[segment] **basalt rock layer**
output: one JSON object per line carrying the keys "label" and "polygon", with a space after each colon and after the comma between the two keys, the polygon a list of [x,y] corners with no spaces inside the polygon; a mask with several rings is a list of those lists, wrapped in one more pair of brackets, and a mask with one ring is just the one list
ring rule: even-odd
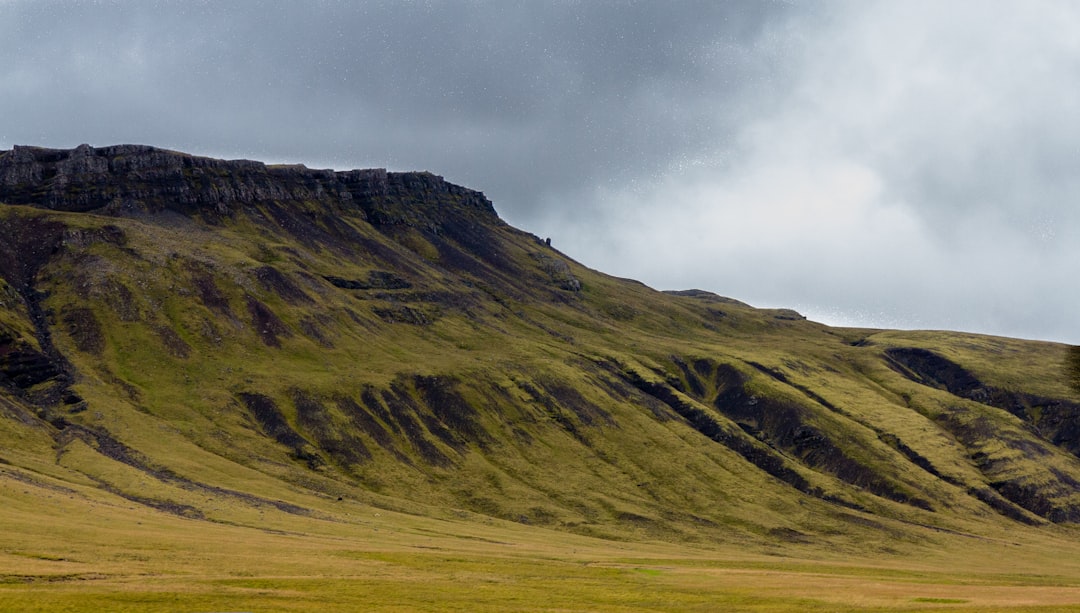
{"label": "basalt rock layer", "polygon": [[210,159],[143,146],[83,147],[68,150],[20,147],[0,153],[0,479],[48,473],[50,479],[94,484],[110,496],[197,521],[254,522],[240,507],[315,517],[304,496],[349,498],[423,514],[464,513],[613,538],[790,542],[800,546],[865,547],[873,535],[920,543],[936,534],[971,534],[1017,526],[1043,530],[1080,522],[1080,412],[1074,349],[1061,345],[958,334],[832,329],[784,309],[762,310],[700,290],[664,293],[587,269],[538,238],[502,223],[485,196],[426,172],[334,171]]}

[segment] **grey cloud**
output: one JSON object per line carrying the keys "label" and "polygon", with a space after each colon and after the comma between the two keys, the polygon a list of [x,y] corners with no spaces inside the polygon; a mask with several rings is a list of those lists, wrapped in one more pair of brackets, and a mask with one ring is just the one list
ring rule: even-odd
{"label": "grey cloud", "polygon": [[684,2],[84,2],[0,1],[0,55],[14,59],[0,65],[0,146],[146,143],[209,155],[307,163],[312,166],[426,169],[487,193],[508,221],[553,238],[558,246],[592,266],[665,288],[697,286],[766,306],[795,306],[829,322],[951,328],[1080,341],[1080,325],[1073,322],[1080,295],[1069,283],[1080,255],[1080,211],[1072,202],[1080,192],[1079,51],[1073,41],[1080,10],[1068,2]]}
{"label": "grey cloud", "polygon": [[10,13],[4,52],[24,59],[0,79],[17,70],[36,74],[36,86],[15,82],[0,99],[0,110],[22,114],[24,129],[0,136],[58,144],[65,139],[110,141],[110,137],[164,139],[167,144],[216,153],[235,152],[253,156],[428,168],[483,187],[499,199],[511,217],[531,218],[539,193],[657,171],[731,130],[714,108],[734,103],[736,91],[749,86],[767,60],[751,50],[770,19],[787,8],[758,2],[681,4],[600,2],[538,4],[434,2],[430,3],[129,3],[109,4],[12,3],[1,9]]}

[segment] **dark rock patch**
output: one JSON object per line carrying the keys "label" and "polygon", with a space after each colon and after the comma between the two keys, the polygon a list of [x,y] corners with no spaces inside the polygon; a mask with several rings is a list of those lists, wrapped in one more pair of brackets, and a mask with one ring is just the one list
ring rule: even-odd
{"label": "dark rock patch", "polygon": [[966,397],[978,395],[977,391],[984,388],[983,384],[970,372],[946,358],[928,350],[917,348],[889,348],[884,351],[891,366],[900,373],[917,382],[928,386],[946,390],[955,395]]}
{"label": "dark rock patch", "polygon": [[[380,447],[393,454],[401,461],[411,464],[411,460],[399,451],[395,445],[393,437],[385,426],[370,413],[350,398],[346,396],[340,396],[334,400],[339,409],[355,428],[371,437]],[[384,415],[384,420],[389,420],[395,429],[398,427],[375,396],[373,390],[369,389],[364,391],[369,395],[364,404],[375,403],[379,408],[378,412]]]}
{"label": "dark rock patch", "polygon": [[480,412],[469,404],[457,388],[458,384],[457,380],[448,377],[432,376],[415,376],[412,382],[426,406],[428,406],[436,417],[452,431],[464,439],[479,444],[483,449],[492,439],[479,422]]}
{"label": "dark rock patch", "polygon": [[424,436],[424,429],[417,417],[420,412],[420,408],[404,388],[400,383],[392,386],[392,390],[385,390],[381,393],[383,401],[413,447],[427,463],[437,466],[444,467],[452,466],[452,460],[434,444]]}
{"label": "dark rock patch", "polygon": [[710,360],[700,358],[693,361],[693,369],[700,377],[707,378],[712,378],[715,373],[715,364]]}
{"label": "dark rock patch", "polygon": [[[890,348],[884,352],[891,367],[908,378],[919,383],[947,391],[957,396],[1007,411],[1027,423],[1038,436],[1080,457],[1080,404],[1069,400],[1012,391],[985,384],[964,368],[942,356],[921,348]],[[988,424],[984,427],[990,432],[994,428]]]}
{"label": "dark rock patch", "polygon": [[665,290],[663,293],[675,296],[680,296],[694,298],[704,302],[736,305],[749,308],[749,305],[743,302],[707,291],[698,289],[689,289],[687,290]]}
{"label": "dark rock patch", "polygon": [[132,502],[187,519],[205,520],[205,514],[196,507],[169,500],[148,497],[121,490],[99,481],[99,486],[103,489]]}
{"label": "dark rock patch", "polygon": [[405,305],[400,305],[396,304],[385,307],[379,307],[373,308],[372,312],[386,323],[401,323],[419,326],[425,326],[432,323],[432,319],[424,310]]}
{"label": "dark rock patch", "polygon": [[317,343],[324,348],[332,349],[335,345],[325,330],[316,318],[308,316],[304,316],[299,322],[299,326],[301,331],[304,335]]}
{"label": "dark rock patch", "polygon": [[292,336],[291,332],[281,319],[266,305],[249,295],[247,299],[247,308],[252,320],[252,325],[264,344],[271,347],[280,347],[279,337],[288,337]]}
{"label": "dark rock patch", "polygon": [[570,410],[580,419],[583,424],[590,426],[597,426],[602,423],[608,426],[617,426],[616,422],[610,413],[587,399],[571,386],[549,378],[541,377],[535,381],[545,392],[556,400],[560,406]]}
{"label": "dark rock patch", "polygon": [[[54,426],[58,429],[54,435],[59,453],[63,453],[64,447],[75,439],[81,440],[101,455],[134,468],[161,482],[176,485],[184,489],[229,497],[257,506],[269,506],[284,512],[301,516],[312,516],[311,510],[284,501],[267,499],[254,495],[199,483],[176,474],[169,469],[156,466],[141,453],[118,440],[104,429],[79,425],[60,420]],[[161,504],[177,504],[164,501],[136,496],[113,489],[109,490],[134,502],[157,508]],[[169,512],[190,508],[187,504],[160,509]]]}
{"label": "dark rock patch", "polygon": [[170,326],[164,325],[156,325],[152,327],[170,355],[177,358],[184,359],[188,358],[191,353],[191,348]]}
{"label": "dark rock patch", "polygon": [[371,453],[360,439],[350,433],[347,429],[338,427],[330,412],[316,396],[302,390],[297,389],[292,391],[291,396],[297,412],[297,423],[315,439],[321,449],[325,451],[334,459],[345,465],[357,465],[372,459]]}
{"label": "dark rock patch", "polygon": [[255,269],[254,273],[257,280],[263,288],[276,294],[289,304],[293,305],[313,303],[313,299],[295,283],[285,275],[275,268],[267,265]]}
{"label": "dark rock patch", "polygon": [[714,403],[715,407],[749,433],[773,446],[787,451],[811,467],[831,474],[843,481],[882,497],[932,511],[930,502],[906,492],[872,467],[864,465],[846,454],[827,433],[809,422],[810,411],[794,402],[750,395],[745,388],[746,377],[732,366],[722,365],[717,368],[718,395]]}
{"label": "dark rock patch", "polygon": [[335,276],[324,276],[326,280],[336,287],[351,290],[393,290],[408,289],[413,286],[409,281],[391,272],[374,270],[369,272],[366,280],[348,279]]}
{"label": "dark rock patch", "polygon": [[[1036,438],[1025,439],[1002,434],[986,416],[978,415],[972,417],[970,412],[958,406],[937,417],[937,422],[967,447],[976,450],[971,453],[971,461],[988,479],[993,490],[1009,503],[1052,521],[1080,522],[1080,505],[1068,501],[1076,489],[1076,479],[1050,467],[1035,483],[1028,477],[1012,477],[1016,454],[1041,465],[1040,459],[1052,455],[1047,445]],[[978,498],[1007,517],[1017,519],[1015,510],[991,497],[979,494]],[[985,450],[988,444],[993,448],[1002,443],[1014,453],[989,452]],[[1032,521],[1028,518],[1020,521]]]}
{"label": "dark rock patch", "polygon": [[10,214],[0,220],[0,276],[26,299],[26,294],[33,286],[38,272],[61,248],[66,227],[61,223],[36,217],[22,216]]}
{"label": "dark rock patch", "polygon": [[681,371],[686,384],[693,395],[698,398],[704,398],[706,391],[704,384],[690,368],[685,361],[677,356],[673,356],[672,360]]}
{"label": "dark rock patch", "polygon": [[64,232],[63,241],[64,245],[70,247],[86,247],[97,244],[108,244],[119,247],[127,245],[127,237],[122,228],[112,224],[108,224],[98,228],[69,228]]}
{"label": "dark rock patch", "polygon": [[619,370],[607,362],[599,362],[599,369],[613,376],[598,375],[595,380],[613,400],[619,403],[627,403],[647,408],[657,421],[664,422],[678,418],[678,414],[673,412],[671,408],[651,395],[644,393],[637,388],[626,383],[626,379]]}
{"label": "dark rock patch", "polygon": [[1012,502],[993,489],[987,488],[973,488],[968,489],[967,493],[987,505],[1000,514],[1011,519],[1030,525],[1043,525],[1042,521],[1027,512],[1021,507]]}
{"label": "dark rock patch", "polygon": [[787,321],[802,321],[806,320],[806,317],[794,310],[781,308],[779,309],[765,309],[765,311],[772,314],[775,319]]}
{"label": "dark rock patch", "polygon": [[6,381],[20,389],[26,389],[50,380],[62,374],[62,370],[55,365],[47,356],[35,350],[27,343],[10,338],[6,341],[0,337],[0,382]]}
{"label": "dark rock patch", "polygon": [[191,276],[192,284],[203,305],[212,311],[222,314],[229,318],[234,318],[230,307],[229,300],[216,284],[213,275],[208,271],[196,265],[191,265]]}
{"label": "dark rock patch", "polygon": [[136,322],[142,320],[138,301],[128,286],[116,278],[108,278],[100,290],[105,302],[113,311],[122,322]]}
{"label": "dark rock patch", "polygon": [[624,371],[623,375],[632,385],[663,403],[684,419],[697,431],[708,438],[727,447],[763,471],[802,492],[821,497],[823,493],[816,488],[812,488],[807,480],[796,471],[789,467],[785,459],[774,451],[751,439],[744,434],[728,430],[705,411],[680,398],[673,389],[664,384],[647,381],[634,371]]}
{"label": "dark rock patch", "polygon": [[782,383],[798,390],[817,403],[833,412],[840,414],[846,414],[842,410],[806,386],[793,382],[779,369],[767,367],[754,361],[746,361],[746,363],[761,372]]}
{"label": "dark rock patch", "polygon": [[1069,522],[1074,523],[1080,522],[1080,505],[1071,504],[1067,505],[1055,504],[1054,499],[1063,497],[1075,492],[1075,489],[1059,482],[1054,484],[1049,487],[1045,484],[1026,483],[1019,479],[1011,479],[989,483],[991,487],[998,491],[1002,496],[1031,512],[1052,522],[1057,523]]}
{"label": "dark rock patch", "polygon": [[895,434],[881,432],[877,432],[877,438],[902,454],[906,458],[911,462],[928,473],[947,482],[958,485],[956,480],[943,475],[935,468],[931,461],[926,458],[912,449],[902,441]]}
{"label": "dark rock patch", "polygon": [[548,417],[577,440],[586,445],[590,444],[578,426],[577,422],[572,415],[561,407],[556,400],[528,382],[519,381],[518,386],[530,396],[532,400],[541,406]]}
{"label": "dark rock patch", "polygon": [[294,457],[306,462],[310,467],[315,468],[322,464],[321,459],[311,449],[311,444],[292,428],[273,400],[266,396],[255,393],[239,393],[238,397],[248,409],[264,433],[292,450]]}
{"label": "dark rock patch", "polygon": [[806,544],[814,541],[809,535],[800,531],[789,528],[773,528],[768,531],[769,538],[785,542]]}
{"label": "dark rock patch", "polygon": [[393,432],[397,434],[401,434],[401,430],[391,414],[379,399],[378,391],[373,387],[369,386],[365,386],[361,392],[361,399],[364,405],[371,413],[379,418]]}
{"label": "dark rock patch", "polygon": [[62,317],[67,332],[74,342],[78,350],[93,355],[101,355],[105,346],[105,338],[100,325],[94,313],[91,309],[83,307],[76,307],[65,312]]}

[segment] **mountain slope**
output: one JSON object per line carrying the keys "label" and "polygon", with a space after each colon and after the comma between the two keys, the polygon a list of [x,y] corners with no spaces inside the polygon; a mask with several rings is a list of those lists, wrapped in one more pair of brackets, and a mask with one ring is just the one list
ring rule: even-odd
{"label": "mountain slope", "polygon": [[1071,540],[1080,517],[1080,396],[1075,385],[1075,353],[1063,345],[949,333],[831,329],[784,310],[760,310],[703,291],[664,293],[587,269],[538,238],[502,223],[486,197],[427,173],[339,172],[208,159],[139,145],[67,150],[18,147],[0,158],[0,479],[32,481],[92,502],[99,495],[207,524],[263,527],[290,517],[338,518],[329,503],[351,501],[432,517],[485,517],[608,539],[737,544],[857,552],[932,547],[945,535],[1055,534]]}

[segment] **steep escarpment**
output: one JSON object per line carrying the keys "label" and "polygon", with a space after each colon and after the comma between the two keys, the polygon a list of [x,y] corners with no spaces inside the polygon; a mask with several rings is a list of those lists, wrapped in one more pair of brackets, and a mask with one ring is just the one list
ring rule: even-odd
{"label": "steep escarpment", "polygon": [[346,207],[351,204],[370,214],[374,224],[438,221],[440,207],[393,207],[391,202],[438,202],[441,198],[494,217],[494,209],[482,193],[455,186],[430,173],[389,173],[382,169],[341,172],[308,169],[302,165],[268,166],[258,161],[210,159],[147,146],[125,145],[96,148],[84,144],[70,151],[22,146],[0,153],[0,183],[4,202],[58,210],[117,214],[171,210],[179,212],[226,215],[243,206],[271,201],[298,202],[317,200]]}
{"label": "steep escarpment", "polygon": [[869,542],[927,542],[937,535],[1080,523],[1080,492],[1074,354],[1067,346],[964,335],[829,329],[785,309],[763,310],[701,291],[663,293],[587,269],[532,235],[503,224],[484,195],[425,172],[335,171],[207,159],[140,145],[58,150],[23,147],[0,153],[0,433],[0,462],[99,489],[113,497],[192,520],[252,525],[267,509],[312,518],[311,498],[354,499],[423,514],[465,513],[609,538],[774,542],[858,548]]}

